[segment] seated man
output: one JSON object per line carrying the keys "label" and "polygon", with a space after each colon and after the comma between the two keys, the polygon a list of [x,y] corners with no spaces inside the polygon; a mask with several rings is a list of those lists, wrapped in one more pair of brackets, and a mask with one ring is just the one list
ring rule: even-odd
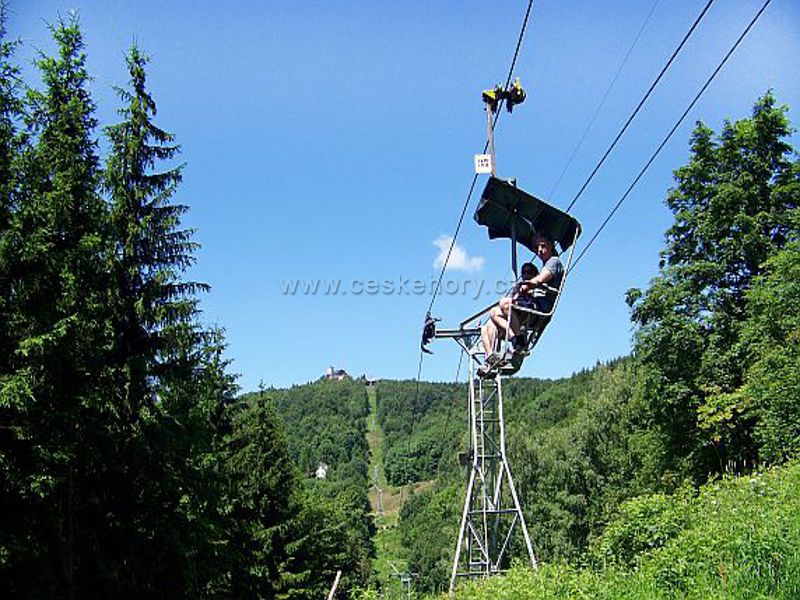
{"label": "seated man", "polygon": [[[552,309],[554,298],[540,289],[536,289],[537,285],[544,284],[559,289],[564,272],[563,266],[555,251],[553,241],[545,236],[541,235],[536,238],[536,252],[543,263],[542,271],[538,274],[534,272],[532,277],[526,277],[525,272],[526,265],[534,266],[529,263],[523,264],[522,275],[523,282],[519,285],[519,295],[501,298],[497,305],[490,310],[490,320],[482,326],[481,336],[486,358],[487,365],[497,361],[498,357],[494,352],[498,334],[506,335],[506,328],[510,327],[510,337],[515,337],[519,332],[520,324],[516,315],[512,312],[509,320],[510,307],[512,303],[543,312],[548,312]],[[521,341],[517,346],[521,346],[525,344]]]}

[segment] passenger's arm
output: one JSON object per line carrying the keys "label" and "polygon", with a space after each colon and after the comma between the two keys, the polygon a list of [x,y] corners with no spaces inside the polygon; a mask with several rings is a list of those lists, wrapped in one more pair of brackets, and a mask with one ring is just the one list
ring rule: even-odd
{"label": "passenger's arm", "polygon": [[553,275],[547,268],[543,268],[538,275],[529,280],[525,282],[527,288],[530,289],[540,284],[544,284],[548,282],[553,279]]}

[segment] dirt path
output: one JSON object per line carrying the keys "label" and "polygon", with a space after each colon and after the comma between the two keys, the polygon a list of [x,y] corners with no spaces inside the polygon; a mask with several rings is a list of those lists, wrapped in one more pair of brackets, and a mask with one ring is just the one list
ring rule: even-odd
{"label": "dirt path", "polygon": [[[400,541],[398,522],[403,503],[410,490],[408,486],[395,487],[388,484],[385,474],[383,460],[383,450],[384,434],[377,419],[377,400],[375,387],[368,387],[367,391],[370,407],[370,412],[367,422],[367,438],[370,454],[370,462],[369,469],[371,484],[369,499],[376,528],[375,540],[376,555],[374,566],[376,578],[388,598],[394,598],[394,594],[399,588],[398,573],[406,571],[407,567],[404,550]],[[430,487],[433,481],[413,483],[414,491],[419,492]]]}
{"label": "dirt path", "polygon": [[398,584],[396,573],[405,571],[407,563],[403,555],[403,550],[399,537],[398,518],[406,490],[387,485],[383,462],[383,445],[384,435],[377,418],[377,402],[375,388],[370,386],[367,390],[370,406],[370,414],[367,421],[367,437],[370,453],[370,463],[369,470],[372,483],[369,494],[369,499],[375,521],[376,531],[374,542],[376,550],[374,565],[375,574],[381,588],[386,592],[394,591]]}
{"label": "dirt path", "polygon": [[369,495],[370,504],[374,515],[384,517],[397,518],[401,505],[402,488],[393,488],[387,484],[383,463],[383,443],[384,435],[377,418],[377,403],[375,389],[369,387],[367,391],[370,404],[370,414],[368,418],[367,440],[370,452],[370,462],[369,471],[372,484]]}

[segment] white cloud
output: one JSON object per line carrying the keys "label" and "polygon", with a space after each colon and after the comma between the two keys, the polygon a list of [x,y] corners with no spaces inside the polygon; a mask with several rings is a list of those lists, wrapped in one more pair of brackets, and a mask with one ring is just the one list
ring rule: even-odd
{"label": "white cloud", "polygon": [[[483,257],[478,256],[470,257],[462,246],[454,243],[447,265],[447,270],[457,270],[469,272],[479,271],[483,266],[485,261]],[[442,235],[432,242],[440,250],[434,261],[434,268],[441,268],[445,263],[448,251],[453,240],[452,236]]]}

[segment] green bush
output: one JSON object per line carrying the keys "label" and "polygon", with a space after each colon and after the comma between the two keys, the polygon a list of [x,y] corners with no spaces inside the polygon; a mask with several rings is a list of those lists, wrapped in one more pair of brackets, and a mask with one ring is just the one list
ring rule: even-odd
{"label": "green bush", "polygon": [[608,526],[604,533],[592,546],[589,554],[592,564],[602,567],[613,565],[624,567],[633,567],[638,559],[647,551],[662,547],[682,531],[694,516],[694,507],[690,499],[683,495],[653,494],[632,499],[621,506],[618,518]]}
{"label": "green bush", "polygon": [[622,506],[619,516],[593,546],[592,558],[605,560],[605,564],[582,568],[561,564],[544,565],[537,570],[517,568],[502,577],[462,584],[457,591],[457,600],[579,598],[606,599],[707,598],[759,598],[792,599],[800,597],[800,464],[790,464],[761,474],[724,479],[704,486],[695,497],[686,493],[673,496],[651,495],[631,500]]}

